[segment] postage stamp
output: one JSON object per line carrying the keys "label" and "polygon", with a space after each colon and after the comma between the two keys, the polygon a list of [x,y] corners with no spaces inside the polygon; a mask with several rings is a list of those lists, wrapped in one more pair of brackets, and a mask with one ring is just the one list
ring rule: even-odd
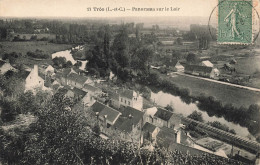
{"label": "postage stamp", "polygon": [[218,43],[223,44],[251,44],[253,40],[252,23],[252,0],[219,0],[218,11],[218,35],[217,39]]}

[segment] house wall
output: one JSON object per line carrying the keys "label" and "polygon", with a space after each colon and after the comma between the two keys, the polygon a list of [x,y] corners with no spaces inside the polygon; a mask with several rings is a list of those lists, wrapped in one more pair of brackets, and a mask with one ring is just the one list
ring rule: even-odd
{"label": "house wall", "polygon": [[164,127],[162,126],[168,127],[167,122],[168,121],[165,121],[159,118],[154,116],[153,123],[154,125],[160,127]]}
{"label": "house wall", "polygon": [[169,126],[167,127],[176,129],[180,128],[181,121],[181,117],[173,113],[173,114],[170,119],[169,122]]}
{"label": "house wall", "polygon": [[143,108],[143,97],[139,95],[138,97],[134,97],[133,100],[133,104],[132,102],[133,106],[132,104],[133,108],[140,110],[144,109]]}
{"label": "house wall", "polygon": [[133,107],[133,103],[132,100],[124,97],[119,96],[119,102],[120,106],[128,106]]}
{"label": "house wall", "polygon": [[157,127],[156,128],[152,134],[152,139],[156,141],[157,134],[158,134],[160,129]]}
{"label": "house wall", "polygon": [[120,104],[118,100],[112,99],[111,100],[110,104],[115,108],[120,108]]}
{"label": "house wall", "polygon": [[36,88],[38,88],[42,89],[44,85],[44,80],[38,76],[38,66],[35,65],[33,70],[32,70],[28,76],[25,81],[25,90],[32,90]]}
{"label": "house wall", "polygon": [[82,86],[85,84],[81,84],[73,80],[68,79],[67,81],[67,85],[69,85],[80,89],[84,87]]}

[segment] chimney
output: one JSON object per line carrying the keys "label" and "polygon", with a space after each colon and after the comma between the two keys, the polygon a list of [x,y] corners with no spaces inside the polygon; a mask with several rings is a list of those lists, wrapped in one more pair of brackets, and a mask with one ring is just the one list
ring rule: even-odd
{"label": "chimney", "polygon": [[38,65],[34,65],[34,69],[33,69],[35,77],[38,77]]}
{"label": "chimney", "polygon": [[105,126],[107,129],[107,115],[104,115],[104,120]]}

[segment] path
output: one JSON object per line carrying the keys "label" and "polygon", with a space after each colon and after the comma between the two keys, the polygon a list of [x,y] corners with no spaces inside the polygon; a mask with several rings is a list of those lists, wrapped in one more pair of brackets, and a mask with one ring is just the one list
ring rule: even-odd
{"label": "path", "polygon": [[190,77],[203,80],[217,83],[226,85],[235,87],[249,90],[257,92],[260,92],[260,89],[251,87],[244,86],[230,83],[216,80],[208,78],[207,78],[196,76],[191,75],[179,72],[175,73],[178,75],[180,75]]}

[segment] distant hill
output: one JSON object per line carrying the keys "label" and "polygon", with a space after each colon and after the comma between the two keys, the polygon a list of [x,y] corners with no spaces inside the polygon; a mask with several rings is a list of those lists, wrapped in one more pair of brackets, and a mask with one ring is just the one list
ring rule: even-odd
{"label": "distant hill", "polygon": [[[40,19],[59,20],[65,22],[82,24],[97,23],[103,23],[113,25],[113,24],[130,23],[134,22],[135,23],[144,23],[144,27],[147,28],[152,27],[152,25],[158,24],[160,28],[166,28],[168,27],[173,28],[177,28],[181,30],[189,30],[191,24],[209,25],[208,24],[209,17],[198,17],[178,16],[169,16],[165,17],[163,16],[159,16],[157,17],[94,17],[82,18],[56,17],[43,17],[29,18],[27,17],[26,19]],[[216,17],[213,16],[212,19],[211,23],[216,22]],[[26,18],[10,18],[10,17],[7,19],[24,19]],[[214,23],[213,26],[216,26],[216,23]]]}

